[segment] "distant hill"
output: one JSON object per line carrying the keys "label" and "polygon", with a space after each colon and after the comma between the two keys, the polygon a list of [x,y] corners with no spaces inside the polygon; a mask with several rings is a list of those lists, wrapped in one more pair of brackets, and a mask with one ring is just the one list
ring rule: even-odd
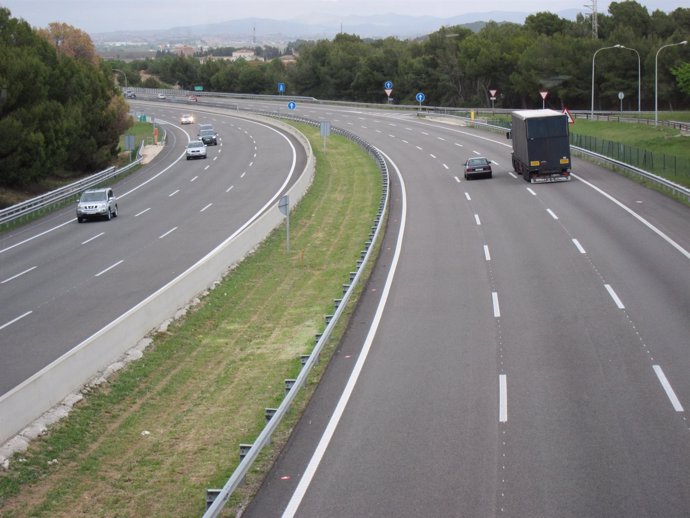
{"label": "distant hill", "polygon": [[[425,16],[410,16],[394,14],[365,16],[349,16],[341,18],[330,15],[316,15],[307,20],[279,20],[260,18],[250,18],[200,25],[174,27],[166,30],[138,31],[122,31],[91,34],[95,44],[111,41],[136,41],[150,44],[165,41],[196,41],[204,39],[253,42],[256,37],[256,43],[282,41],[288,42],[300,39],[330,39],[340,32],[358,35],[363,38],[383,38],[392,36],[402,39],[414,38],[436,31],[444,26],[462,25],[476,31],[480,29],[489,21],[523,23],[526,17],[534,13],[511,11],[491,11],[471,13],[447,18]],[[579,11],[573,9],[556,13],[563,18],[575,19]]]}

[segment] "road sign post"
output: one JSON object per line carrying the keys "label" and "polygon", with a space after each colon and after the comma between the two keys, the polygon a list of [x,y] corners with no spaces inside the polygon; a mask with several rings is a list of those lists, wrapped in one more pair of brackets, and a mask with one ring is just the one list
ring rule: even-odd
{"label": "road sign post", "polygon": [[421,112],[421,105],[425,100],[425,94],[421,92],[417,93],[415,98],[419,104],[419,109]]}
{"label": "road sign post", "polygon": [[542,109],[546,108],[545,107],[545,100],[548,95],[548,91],[541,91],[539,92],[542,99]]}
{"label": "road sign post", "polygon": [[290,248],[290,227],[289,204],[289,195],[285,195],[279,199],[279,208],[280,212],[286,216],[286,250],[289,254]]}
{"label": "road sign post", "polygon": [[388,102],[390,102],[390,96],[392,92],[393,86],[393,85],[392,81],[386,81],[384,84],[384,90],[388,98]]}

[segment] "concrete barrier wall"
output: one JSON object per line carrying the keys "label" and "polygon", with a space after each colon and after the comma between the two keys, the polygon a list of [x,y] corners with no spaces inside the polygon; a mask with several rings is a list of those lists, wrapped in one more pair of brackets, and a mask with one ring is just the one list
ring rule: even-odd
{"label": "concrete barrier wall", "polygon": [[[228,269],[239,262],[284,221],[284,216],[280,213],[277,201],[243,231],[223,243],[196,264],[95,334],[10,391],[0,397],[0,446],[47,411],[59,404],[68,396],[78,391],[98,373],[120,358],[143,338],[221,278]],[[293,127],[280,122],[242,113],[243,117],[259,120],[280,128],[297,137],[307,152],[308,158],[307,165],[288,192],[293,207],[301,199],[311,185],[315,170],[315,160],[308,140]]]}

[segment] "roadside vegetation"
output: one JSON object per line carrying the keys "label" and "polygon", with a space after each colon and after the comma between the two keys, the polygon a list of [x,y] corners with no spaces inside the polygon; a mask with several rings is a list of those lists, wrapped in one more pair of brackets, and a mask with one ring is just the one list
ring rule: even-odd
{"label": "roadside vegetation", "polygon": [[[147,516],[200,516],[204,511],[205,489],[221,487],[239,462],[239,443],[251,443],[265,425],[264,408],[277,407],[284,394],[284,379],[295,378],[300,369],[300,356],[310,352],[325,324],[325,315],[333,312],[333,301],[342,295],[342,286],[354,266],[374,220],[381,192],[381,177],[375,162],[352,142],[332,135],[326,152],[321,150],[318,128],[299,126],[312,142],[317,159],[317,171],[313,186],[291,216],[290,253],[286,252],[285,227],[276,231],[181,320],[155,335],[143,358],[122,370],[101,387],[91,390],[68,418],[57,424],[48,434],[32,443],[29,450],[13,459],[8,471],[0,473],[0,513],[4,517]],[[232,504],[238,507],[258,485],[261,475],[285,441],[301,410],[297,405]],[[336,335],[316,370],[323,370],[338,339]],[[303,405],[319,377],[317,371],[301,399]]]}

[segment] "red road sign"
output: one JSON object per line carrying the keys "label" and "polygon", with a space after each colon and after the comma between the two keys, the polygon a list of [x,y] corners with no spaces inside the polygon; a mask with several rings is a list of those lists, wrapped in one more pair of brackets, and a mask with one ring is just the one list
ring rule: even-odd
{"label": "red road sign", "polygon": [[573,124],[576,122],[567,108],[565,108],[564,107],[563,112],[567,116],[569,124]]}
{"label": "red road sign", "polygon": [[539,92],[543,100],[545,100],[548,95],[548,91],[541,91]]}

